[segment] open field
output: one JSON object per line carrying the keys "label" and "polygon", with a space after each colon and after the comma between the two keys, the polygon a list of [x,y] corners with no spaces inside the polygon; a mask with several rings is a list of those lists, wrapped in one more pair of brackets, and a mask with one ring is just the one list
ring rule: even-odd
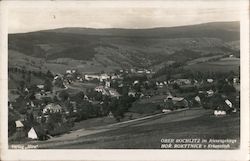
{"label": "open field", "polygon": [[173,139],[184,138],[204,138],[208,139],[211,138],[215,139],[226,138],[232,139],[237,138],[238,142],[233,148],[235,148],[239,145],[239,117],[235,116],[231,116],[218,118],[210,115],[205,115],[197,118],[193,118],[186,120],[177,121],[168,123],[169,122],[163,122],[155,126],[155,124],[147,125],[138,125],[135,127],[128,127],[117,130],[104,132],[97,134],[88,136],[90,137],[85,137],[86,141],[85,143],[63,146],[54,148],[96,148],[107,149],[118,148],[116,149],[123,148],[129,149],[132,148],[150,148],[160,148],[160,140],[163,138],[169,138]]}
{"label": "open field", "polygon": [[163,138],[176,139],[190,138],[221,139],[236,139],[238,142],[230,147],[234,148],[238,148],[239,144],[239,131],[240,123],[239,114],[230,115],[223,117],[216,117],[212,115],[212,111],[208,110],[200,109],[194,109],[190,110],[172,113],[159,117],[142,121],[138,121],[121,126],[116,126],[116,128],[110,129],[97,129],[84,131],[78,130],[79,134],[83,134],[86,132],[87,134],[77,138],[71,143],[69,142],[64,144],[60,142],[57,147],[56,144],[51,143],[49,147],[44,144],[43,148],[68,149],[80,149],[84,148],[91,149],[111,149],[115,148],[122,149],[138,148],[159,149],[161,144],[160,140]]}
{"label": "open field", "polygon": [[44,60],[40,58],[36,57],[33,57],[26,55],[25,54],[15,50],[10,50],[12,49],[8,50],[8,67],[10,67],[25,68],[26,70],[35,71],[40,71],[44,72],[48,70],[44,64]]}
{"label": "open field", "polygon": [[[113,117],[103,116],[105,117],[93,118],[89,119],[78,122],[77,121],[72,129],[72,131],[82,129],[92,129],[98,127],[104,126],[117,123],[116,119]],[[136,119],[141,118],[147,116],[146,114],[141,114],[129,112],[128,112],[124,114],[124,118],[121,119],[121,122],[126,121],[128,121],[132,119]]]}
{"label": "open field", "polygon": [[226,72],[235,71],[233,72],[237,73],[239,72],[240,60],[239,58],[225,58],[220,60],[212,62],[207,62],[201,63],[185,66],[186,69],[189,69],[195,71],[208,72],[206,71],[217,72]]}
{"label": "open field", "polygon": [[187,62],[188,65],[191,65],[204,62],[208,62],[209,60],[218,59],[224,56],[222,55],[214,55],[216,56],[211,56],[198,58]]}

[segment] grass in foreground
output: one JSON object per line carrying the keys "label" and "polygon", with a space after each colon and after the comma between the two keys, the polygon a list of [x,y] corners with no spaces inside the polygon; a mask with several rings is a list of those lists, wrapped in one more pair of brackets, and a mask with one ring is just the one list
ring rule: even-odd
{"label": "grass in foreground", "polygon": [[171,122],[166,121],[166,123],[161,121],[158,123],[146,125],[144,124],[122,128],[114,130],[91,135],[79,138],[79,144],[64,145],[52,148],[59,149],[123,149],[159,149],[161,145],[160,141],[162,138],[169,139],[193,138],[220,139],[237,139],[237,144],[232,145],[232,148],[238,148],[240,140],[239,141],[240,131],[240,122],[239,115],[233,115],[222,117],[216,117],[210,114],[205,114],[203,116],[186,120]]}

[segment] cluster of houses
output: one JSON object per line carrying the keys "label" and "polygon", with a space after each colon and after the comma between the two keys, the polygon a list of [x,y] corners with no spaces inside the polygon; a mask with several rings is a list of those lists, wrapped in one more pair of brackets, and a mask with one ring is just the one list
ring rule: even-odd
{"label": "cluster of houses", "polygon": [[167,96],[164,100],[165,106],[165,108],[164,110],[163,108],[163,113],[165,109],[170,109],[172,110],[175,109],[183,108],[187,108],[189,107],[189,103],[188,102],[185,98],[181,97],[174,97],[171,95]]}
{"label": "cluster of houses", "polygon": [[121,96],[115,89],[107,87],[108,86],[96,86],[94,90],[98,92],[102,93],[102,95],[109,96],[113,97],[118,98]]}
{"label": "cluster of houses", "polygon": [[[183,97],[175,97],[170,94],[170,95],[165,98],[164,101],[164,107],[162,111],[163,112],[168,112],[172,110],[183,108],[190,108],[190,101]],[[237,108],[233,104],[228,98],[220,98],[222,99],[222,103],[219,104],[214,107],[214,113],[212,113],[216,116],[223,116],[229,113],[233,113],[237,112]],[[195,101],[200,106],[202,103],[202,99],[198,95],[194,97],[193,101]],[[212,97],[210,96],[206,95],[208,96],[206,97]]]}
{"label": "cluster of houses", "polygon": [[[79,75],[78,75],[77,79],[81,81],[90,81],[97,80],[101,82],[108,80],[112,80],[123,79],[122,74],[130,74],[128,73],[137,74],[142,74],[149,75],[153,73],[155,73],[150,69],[133,69],[133,68],[129,70],[121,69],[116,73],[103,73],[99,74],[87,73],[83,73]],[[74,69],[69,69],[67,70],[66,71],[66,77],[69,77],[77,73],[78,72]]]}
{"label": "cluster of houses", "polygon": [[24,124],[19,120],[17,120],[16,122],[15,120],[16,130],[16,134],[18,138],[23,138],[27,137],[28,139],[37,140],[44,140],[48,138],[49,137],[44,130],[45,129],[43,129],[38,126],[36,126],[29,128],[27,132],[26,131]]}
{"label": "cluster of houses", "polygon": [[[51,118],[51,114],[60,114],[62,118],[62,124],[68,121],[66,119],[65,117],[67,116],[68,112],[67,108],[64,107],[56,103],[49,103],[43,107],[41,112],[41,109],[34,106],[32,109],[29,109],[32,111],[32,115],[36,123],[34,124],[29,124],[27,116],[23,115],[21,116],[24,116],[15,121],[16,131],[16,138],[19,139],[26,138],[38,140],[44,140],[48,138],[49,136],[46,130],[45,126],[43,129],[43,125],[45,125],[48,123]],[[75,112],[77,111],[72,111]]]}
{"label": "cluster of houses", "polygon": [[132,73],[143,74],[150,74],[154,73],[152,70],[148,69],[132,69],[134,68],[130,69],[131,74]]}
{"label": "cluster of houses", "polygon": [[122,79],[122,76],[121,75],[117,75],[115,74],[109,75],[105,73],[103,74],[98,75],[100,74],[86,74],[84,75],[84,79],[88,81],[95,80],[95,79],[100,81],[101,82],[106,81],[104,80],[109,80]]}
{"label": "cluster of houses", "polygon": [[[64,75],[57,74],[52,81],[52,85],[59,84],[62,89],[63,90],[68,88],[68,84],[74,83],[74,81],[78,81],[83,83],[90,81],[97,80],[96,86],[93,90],[100,93],[105,96],[118,99],[122,96],[116,89],[111,87],[112,81],[119,81],[118,87],[122,89],[123,85],[124,73],[145,74],[150,74],[154,73],[150,70],[144,69],[140,70],[131,69],[130,71],[121,69],[118,73],[112,73],[90,74],[79,74],[76,70],[66,70]],[[160,90],[168,89],[175,84],[182,87],[187,86],[198,86],[204,83],[209,84],[213,84],[216,80],[209,78],[204,81],[200,82],[194,79],[174,79],[166,81],[154,81],[157,90],[149,89],[143,91],[137,92],[133,87],[138,85],[143,86],[142,84],[150,84],[148,80],[146,80],[142,83],[142,82],[138,80],[134,80],[129,86],[128,96],[136,97],[139,96],[138,99],[150,98],[154,96]],[[69,114],[69,110],[67,108],[56,103],[50,103],[46,104],[42,103],[38,103],[33,101],[28,101],[27,106],[31,107],[34,117],[38,123],[42,124],[42,122],[48,123],[51,114],[55,113],[59,113],[65,115]],[[163,98],[164,106],[162,112],[166,112],[170,110],[173,110],[181,108],[190,108],[190,102],[187,98],[178,96],[173,96],[169,91],[164,100]],[[52,98],[57,97],[57,93],[54,91],[45,91],[45,85],[39,84],[36,86],[38,90],[35,94],[35,100],[41,100],[45,98]],[[46,137],[44,130],[38,127],[34,126],[29,129],[27,136],[31,139],[36,139]],[[210,89],[208,90],[200,90],[193,100],[201,106],[202,100],[199,95],[204,95],[208,98],[215,96],[216,91]],[[18,133],[22,132],[24,127],[22,122],[26,119],[20,119],[15,122]],[[229,99],[225,98],[224,102],[228,107],[231,111],[236,112],[233,104]],[[223,110],[218,107],[214,111],[214,115],[219,116],[227,114],[227,111]],[[233,78],[233,84],[239,84],[239,78],[235,77],[237,78]],[[73,112],[78,113],[74,102],[70,102],[73,106]],[[94,102],[94,100],[90,100],[85,94],[84,99],[90,102]],[[29,89],[26,88],[25,91],[29,97]],[[108,116],[111,116],[113,113],[109,112]],[[9,108],[12,108],[11,103]]]}

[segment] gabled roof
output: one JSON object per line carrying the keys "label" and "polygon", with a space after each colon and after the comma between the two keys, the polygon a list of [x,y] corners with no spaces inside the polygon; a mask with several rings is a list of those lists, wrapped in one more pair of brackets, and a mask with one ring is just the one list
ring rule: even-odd
{"label": "gabled roof", "polygon": [[33,130],[31,131],[35,130],[34,131],[38,137],[42,137],[42,136],[46,135],[46,133],[42,127],[38,126],[33,126],[35,127],[32,127],[29,131]]}
{"label": "gabled roof", "polygon": [[231,109],[233,106],[232,102],[230,100],[226,99],[225,102]]}
{"label": "gabled roof", "polygon": [[29,130],[28,134],[28,138],[34,139],[38,139],[38,136],[34,128],[33,127]]}
{"label": "gabled roof", "polygon": [[23,123],[19,120],[15,121],[15,123],[17,128],[22,127],[24,127]]}

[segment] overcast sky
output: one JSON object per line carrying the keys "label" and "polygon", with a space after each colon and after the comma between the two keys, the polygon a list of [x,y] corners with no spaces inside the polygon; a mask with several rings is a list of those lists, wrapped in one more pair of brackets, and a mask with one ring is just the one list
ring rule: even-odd
{"label": "overcast sky", "polygon": [[142,28],[165,27],[187,25],[195,24],[218,21],[240,21],[239,3],[237,1],[221,0],[217,1],[213,0],[205,1],[203,0],[182,1],[181,0],[175,1],[169,1],[164,2],[160,1],[155,2],[149,1],[144,2],[140,1],[114,2],[116,1],[108,2],[101,1],[97,2],[77,2],[73,3],[57,2],[28,3],[24,4],[22,3],[13,5],[9,5],[8,20],[8,27],[9,33],[16,33],[58,28],[65,27],[78,27],[101,28]]}

